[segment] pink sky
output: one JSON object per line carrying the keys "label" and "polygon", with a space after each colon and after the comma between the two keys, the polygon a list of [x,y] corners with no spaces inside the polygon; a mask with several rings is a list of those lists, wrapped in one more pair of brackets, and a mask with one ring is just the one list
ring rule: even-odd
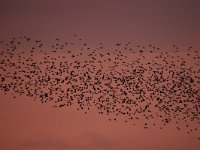
{"label": "pink sky", "polygon": [[[37,0],[21,0],[17,1],[7,0],[0,0],[0,40],[7,40],[11,38],[26,35],[31,37],[46,42],[45,46],[50,45],[52,41],[58,37],[67,41],[77,42],[72,35],[76,33],[93,48],[97,46],[99,42],[103,42],[107,50],[111,51],[116,42],[124,43],[130,41],[136,44],[147,46],[151,44],[161,48],[164,52],[171,51],[173,44],[177,45],[182,50],[186,50],[190,45],[199,52],[200,44],[200,14],[199,6],[200,2],[197,0],[147,0],[109,0],[88,0],[84,1],[80,0],[45,0],[41,1]],[[43,104],[23,95],[13,99],[12,94],[5,95],[0,91],[0,149],[9,150],[123,150],[154,150],[198,150],[200,147],[200,140],[197,139],[200,135],[199,131],[192,134],[176,130],[175,124],[168,125],[162,131],[157,127],[151,127],[147,130],[138,124],[134,126],[130,123],[124,123],[123,119],[111,123],[106,115],[99,115],[96,109],[90,111],[86,114],[77,110],[73,107],[53,108],[51,104]],[[79,49],[80,43],[75,47]],[[0,55],[0,60],[5,59]],[[188,63],[193,63],[188,58]],[[26,44],[22,49],[26,50]]]}
{"label": "pink sky", "polygon": [[56,109],[52,109],[52,107],[48,105],[44,105],[32,101],[31,99],[24,96],[15,100],[8,96],[1,95],[0,118],[2,120],[0,125],[1,129],[1,134],[0,138],[1,142],[0,147],[1,149],[16,150],[56,150],[100,150],[108,149],[112,150],[125,149],[130,150],[135,149],[139,150],[150,149],[161,149],[166,150],[170,149],[175,150],[186,150],[190,149],[194,150],[198,150],[200,145],[199,142],[194,135],[187,135],[187,134],[176,130],[174,126],[167,127],[163,130],[159,130],[158,128],[152,128],[145,130],[140,126],[133,126],[130,124],[126,124],[122,121],[114,122],[109,122],[105,116],[100,116],[95,112],[91,111],[86,115],[73,109],[68,108]]}

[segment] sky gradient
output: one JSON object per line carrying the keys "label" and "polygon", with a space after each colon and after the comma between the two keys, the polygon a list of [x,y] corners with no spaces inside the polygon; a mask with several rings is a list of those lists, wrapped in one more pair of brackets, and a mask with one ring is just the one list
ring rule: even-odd
{"label": "sky gradient", "polygon": [[[45,41],[47,45],[57,38],[60,38],[67,41],[76,41],[72,34],[78,34],[92,48],[96,47],[99,42],[103,42],[107,49],[112,51],[112,47],[116,42],[124,43],[131,41],[136,45],[142,45],[146,46],[150,44],[160,47],[163,52],[171,51],[174,44],[184,51],[190,46],[199,51],[200,45],[200,15],[200,0],[17,0],[0,0],[0,40],[7,40],[13,37],[25,36],[29,36],[34,39]],[[200,147],[199,132],[189,135],[183,132],[177,131],[174,124],[169,125],[163,130],[152,127],[146,130],[142,126],[138,125],[134,126],[123,121],[112,122],[108,121],[108,117],[103,115],[99,115],[95,109],[90,111],[86,114],[77,110],[73,107],[64,107],[59,109],[53,108],[51,104],[43,104],[23,95],[13,99],[11,94],[4,95],[2,91],[0,93],[0,149],[11,150],[122,150],[144,150],[148,149],[163,150],[198,150]],[[21,49],[27,50],[26,46]],[[4,59],[1,55],[0,60]],[[48,52],[49,49],[44,49]]]}
{"label": "sky gradient", "polygon": [[20,35],[30,35],[38,39],[46,39],[54,37],[61,37],[66,38],[74,33],[78,33],[92,43],[101,41],[110,43],[114,41],[123,41],[132,40],[143,44],[150,43],[162,46],[168,46],[174,44],[187,47],[188,45],[199,46],[200,33],[199,29],[200,23],[200,12],[199,8],[200,2],[197,0],[140,0],[113,0],[106,1],[104,0],[87,0],[83,1],[77,0],[41,0],[43,1],[35,0],[21,0],[17,1],[9,0],[1,0],[0,12],[1,24],[1,36],[2,38]]}

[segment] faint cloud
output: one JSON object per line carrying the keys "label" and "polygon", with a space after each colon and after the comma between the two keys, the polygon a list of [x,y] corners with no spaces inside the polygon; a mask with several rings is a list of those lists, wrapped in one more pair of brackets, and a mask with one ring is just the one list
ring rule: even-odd
{"label": "faint cloud", "polygon": [[48,139],[33,140],[25,141],[20,144],[21,147],[28,148],[41,148],[56,149],[64,149],[69,148],[70,145],[64,141],[58,140],[47,138]]}
{"label": "faint cloud", "polygon": [[51,150],[106,150],[117,149],[116,143],[112,142],[114,141],[110,139],[106,136],[102,134],[98,133],[85,133],[80,136],[76,138],[71,138],[69,142],[69,140],[65,141],[61,139],[46,138],[32,139],[27,140],[20,143],[22,144],[18,145],[20,149],[30,150],[42,150],[46,149]]}
{"label": "faint cloud", "polygon": [[88,145],[87,145],[89,148],[93,147],[91,148],[100,149],[109,149],[114,148],[115,145],[112,139],[112,142],[109,138],[102,134],[98,133],[84,133],[83,135],[88,141]]}

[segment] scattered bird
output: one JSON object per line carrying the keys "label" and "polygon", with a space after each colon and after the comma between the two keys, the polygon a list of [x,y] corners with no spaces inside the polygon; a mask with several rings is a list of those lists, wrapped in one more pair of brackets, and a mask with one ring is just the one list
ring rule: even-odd
{"label": "scattered bird", "polygon": [[[50,44],[51,50],[48,52],[45,48],[46,45],[40,40],[34,40],[29,37],[23,36],[6,41],[0,40],[0,68],[1,72],[0,77],[0,91],[5,94],[10,93],[14,94],[14,99],[18,95],[25,95],[43,103],[54,102],[52,106],[58,108],[72,106],[77,107],[77,110],[84,111],[85,115],[89,111],[91,107],[95,107],[101,115],[103,114],[109,116],[109,121],[116,121],[116,118],[125,118],[125,123],[132,122],[134,126],[141,117],[144,119],[144,128],[149,130],[150,122],[160,120],[160,130],[175,120],[177,130],[186,130],[188,134],[199,130],[189,125],[194,122],[198,127],[200,123],[200,70],[199,63],[200,59],[199,52],[190,46],[188,49],[191,53],[186,53],[184,58],[178,54],[179,48],[175,45],[173,45],[177,52],[171,54],[167,52],[165,53],[159,48],[151,44],[147,47],[139,45],[132,46],[130,42],[126,43],[124,50],[120,41],[115,46],[115,50],[108,52],[101,42],[99,44],[101,47],[97,49],[90,47],[78,34],[74,34],[78,42],[82,42],[79,53],[72,50],[71,47],[76,46],[76,42],[61,42],[60,38],[56,38],[55,42]],[[19,48],[29,44],[31,48],[24,51]],[[148,54],[154,55],[153,59],[147,58]],[[36,53],[40,53],[41,59],[37,59]],[[188,60],[194,63],[191,67],[188,64]],[[185,122],[186,126],[178,125],[182,122]],[[123,52],[129,48],[130,52]],[[152,126],[157,126],[154,122]]]}

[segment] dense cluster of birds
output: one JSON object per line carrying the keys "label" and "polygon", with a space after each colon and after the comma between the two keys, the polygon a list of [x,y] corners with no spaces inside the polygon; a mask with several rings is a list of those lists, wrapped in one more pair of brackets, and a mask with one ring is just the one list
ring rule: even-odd
{"label": "dense cluster of birds", "polygon": [[43,103],[51,103],[53,107],[58,107],[71,106],[86,113],[92,108],[96,108],[98,113],[107,115],[110,121],[115,121],[122,118],[126,123],[130,123],[134,125],[141,120],[145,130],[151,126],[157,126],[161,129],[172,122],[176,122],[177,130],[185,129],[188,134],[194,131],[198,132],[198,127],[200,124],[200,54],[199,50],[195,50],[190,46],[185,50],[180,50],[176,45],[172,45],[172,49],[169,51],[164,50],[151,44],[144,46],[138,45],[131,42],[124,43],[118,42],[114,44],[113,50],[107,50],[101,41],[96,47],[92,47],[75,33],[72,37],[79,43],[78,47],[75,42],[67,42],[57,38],[50,44],[24,36],[0,41],[0,91],[5,94],[8,93],[14,98],[18,95],[25,95]]}

